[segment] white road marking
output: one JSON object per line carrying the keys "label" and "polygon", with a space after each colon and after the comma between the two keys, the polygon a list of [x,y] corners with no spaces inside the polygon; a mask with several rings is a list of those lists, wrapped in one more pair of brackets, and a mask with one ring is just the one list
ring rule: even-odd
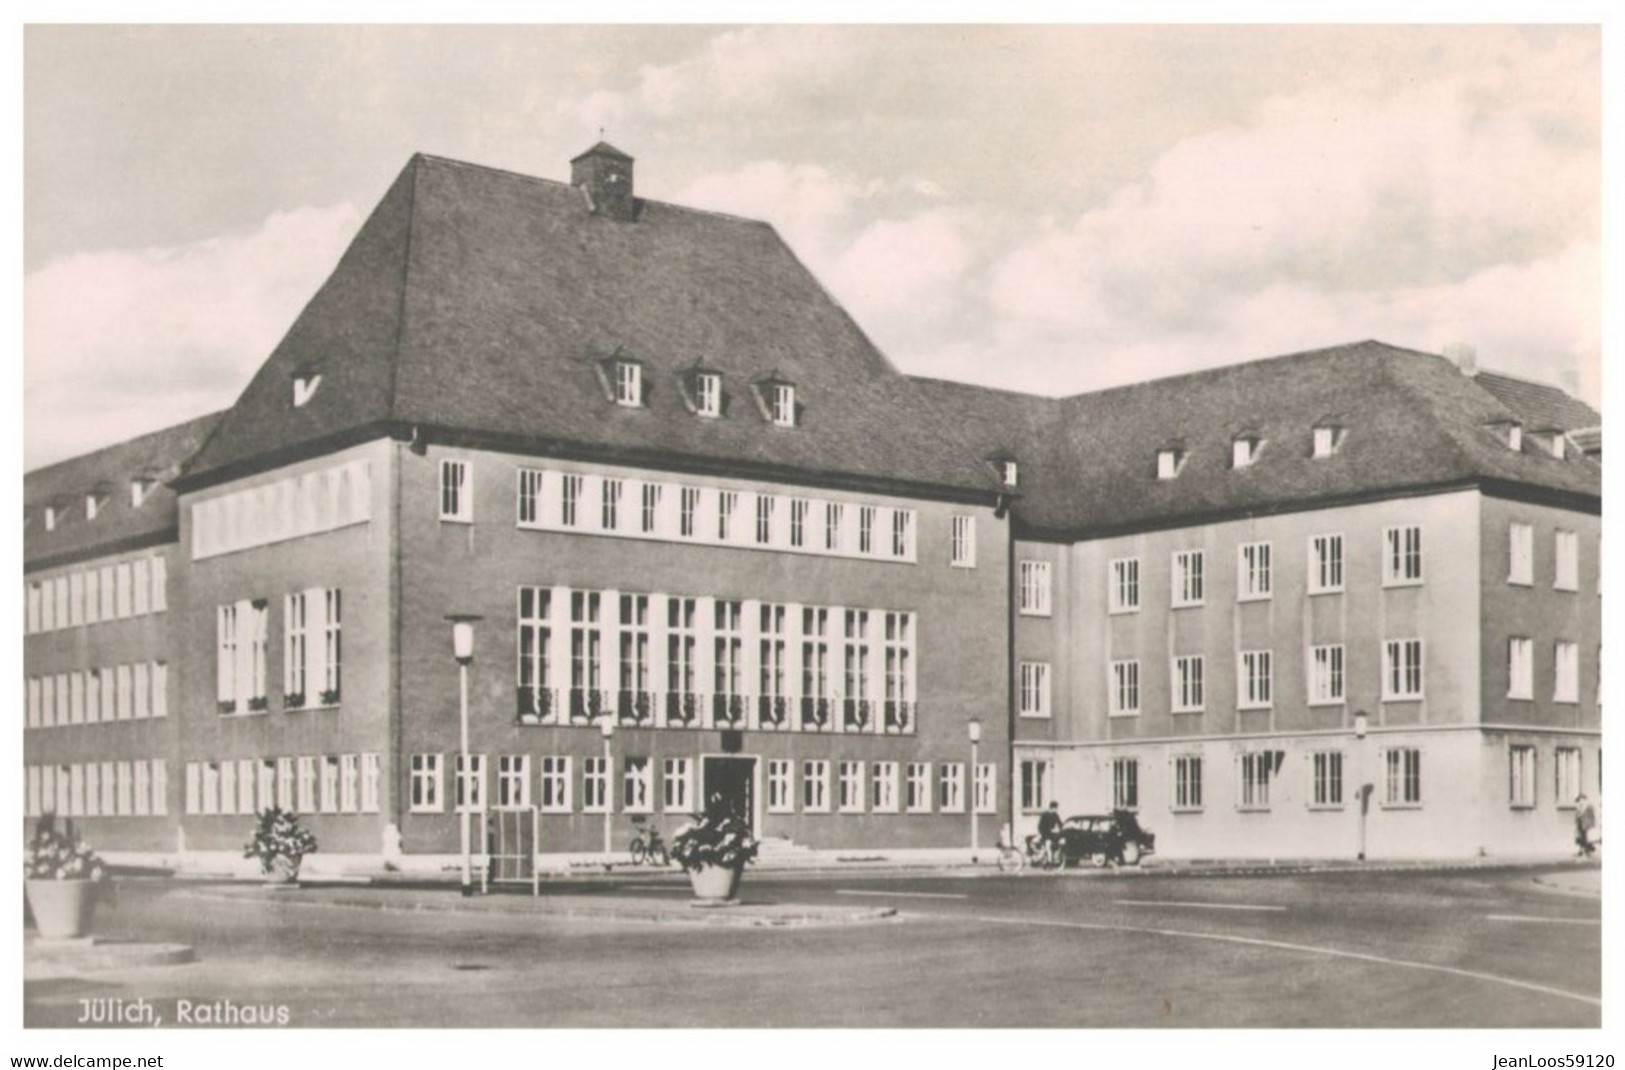
{"label": "white road marking", "polygon": [[1600,998],[1531,982],[1443,965],[1398,959],[1341,949],[1240,936],[1099,923],[1073,922],[1040,919],[965,915],[933,915],[942,920],[976,921],[991,924],[1097,931],[1111,931],[1185,938],[1258,947],[1360,961],[1377,964],[1446,974],[1540,993],[1599,1007],[1602,1002]]}
{"label": "white road marking", "polygon": [[854,896],[893,897],[931,899],[966,899],[970,897],[966,894],[952,893],[897,892],[889,891],[855,890],[845,890],[837,889],[834,894]]}
{"label": "white road marking", "polygon": [[1241,911],[1285,912],[1288,907],[1277,905],[1257,905],[1214,903],[1210,902],[1118,900],[1114,900],[1115,905],[1134,906],[1146,906]]}
{"label": "white road marking", "polygon": [[1493,914],[1484,916],[1486,920],[1499,921],[1600,926],[1601,919],[1580,919],[1545,917],[1539,916],[1505,915]]}

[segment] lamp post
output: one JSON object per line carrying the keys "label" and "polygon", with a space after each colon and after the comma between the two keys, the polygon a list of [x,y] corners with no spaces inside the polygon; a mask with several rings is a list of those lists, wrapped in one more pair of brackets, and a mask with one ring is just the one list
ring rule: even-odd
{"label": "lamp post", "polygon": [[971,834],[972,862],[976,862],[976,855],[979,850],[979,821],[975,788],[978,763],[978,750],[981,737],[981,722],[973,717],[967,724],[967,733],[971,749],[971,757],[969,775],[969,800],[971,816]]}
{"label": "lamp post", "polygon": [[1356,779],[1358,783],[1357,791],[1359,807],[1359,834],[1357,860],[1363,862],[1366,857],[1367,833],[1367,818],[1373,785],[1365,780],[1364,744],[1368,727],[1368,714],[1362,709],[1355,712],[1353,724],[1356,743]]}
{"label": "lamp post", "polygon": [[459,799],[460,839],[462,860],[461,881],[461,893],[465,898],[472,895],[471,837],[470,822],[472,803],[472,791],[465,790],[465,786],[471,784],[469,742],[469,669],[473,660],[474,631],[473,623],[481,619],[478,615],[449,615],[445,618],[452,623],[453,654],[459,668],[460,762],[457,781]]}
{"label": "lamp post", "polygon": [[609,865],[609,858],[612,848],[612,795],[609,789],[613,782],[611,761],[612,755],[611,746],[615,731],[615,723],[612,715],[606,712],[600,719],[600,730],[603,741],[604,771],[604,791],[603,848],[606,870]]}

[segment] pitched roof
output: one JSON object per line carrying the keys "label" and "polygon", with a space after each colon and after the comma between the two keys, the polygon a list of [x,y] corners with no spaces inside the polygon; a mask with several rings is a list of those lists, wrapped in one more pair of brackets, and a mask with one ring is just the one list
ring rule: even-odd
{"label": "pitched roof", "polygon": [[[183,461],[195,452],[224,414],[217,412],[24,474],[24,568],[36,568],[172,540],[177,530],[176,494],[164,483],[177,473]],[[138,507],[132,504],[129,482],[139,477],[156,480]],[[56,505],[60,511],[55,530],[47,531],[41,514],[47,505]],[[102,499],[94,519],[87,518],[85,497],[95,491]]]}
{"label": "pitched roof", "polygon": [[1554,430],[1571,431],[1599,427],[1602,421],[1599,413],[1583,402],[1557,387],[1533,381],[1491,372],[1479,372],[1474,377],[1475,382],[1493,395],[1519,418],[1525,427],[1532,430]]}
{"label": "pitched roof", "polygon": [[[893,406],[903,379],[766,224],[644,200],[634,223],[593,215],[580,192],[566,184],[417,155],[390,188],[334,270],[191,464],[182,481],[188,487],[277,464],[298,452],[391,426],[443,430],[543,452],[570,449],[699,465],[757,465],[766,470],[980,491],[988,485],[978,459],[943,451],[943,436],[919,421],[900,421]],[[684,407],[677,378],[699,361],[721,372],[727,408],[721,420],[697,419]],[[616,353],[643,361],[647,405],[633,409],[612,404],[599,364]],[[801,415],[796,429],[774,429],[759,409],[753,386],[775,372],[794,383]],[[321,370],[323,385],[302,408],[291,405],[290,375],[301,367]]]}

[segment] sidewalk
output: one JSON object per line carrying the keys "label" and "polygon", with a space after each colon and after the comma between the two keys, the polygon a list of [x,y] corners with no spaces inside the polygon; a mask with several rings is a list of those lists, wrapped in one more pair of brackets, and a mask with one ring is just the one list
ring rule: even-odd
{"label": "sidewalk", "polygon": [[1575,868],[1539,875],[1532,879],[1535,883],[1549,890],[1582,897],[1601,898],[1601,869],[1594,863],[1584,863],[1584,868]]}

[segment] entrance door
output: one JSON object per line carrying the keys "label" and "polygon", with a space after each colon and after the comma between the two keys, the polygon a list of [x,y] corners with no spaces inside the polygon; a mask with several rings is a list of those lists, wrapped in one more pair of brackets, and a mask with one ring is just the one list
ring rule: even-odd
{"label": "entrance door", "polygon": [[755,801],[755,768],[757,759],[750,757],[708,757],[703,758],[704,799],[708,810],[714,798],[725,809],[743,820],[754,829]]}

